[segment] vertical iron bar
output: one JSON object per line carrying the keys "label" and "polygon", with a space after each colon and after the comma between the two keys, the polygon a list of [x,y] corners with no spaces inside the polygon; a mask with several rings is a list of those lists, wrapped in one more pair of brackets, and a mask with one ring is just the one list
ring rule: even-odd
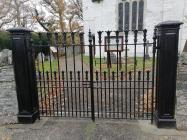
{"label": "vertical iron bar", "polygon": [[[53,112],[53,116],[55,116],[55,105],[54,94],[55,90],[53,90],[54,86],[53,85],[53,81],[55,80],[51,79],[51,83],[52,91],[52,100]],[[52,76],[50,77],[54,77],[52,72],[51,74]]]}
{"label": "vertical iron bar", "polygon": [[116,38],[117,52],[117,113],[119,119],[119,59],[118,61],[119,57],[119,31],[114,32],[116,33]]}
{"label": "vertical iron bar", "polygon": [[39,63],[39,57],[38,59],[39,54],[38,53],[37,60],[37,70],[39,74],[40,68],[40,63],[39,65],[40,61]]}
{"label": "vertical iron bar", "polygon": [[103,117],[103,110],[102,106],[103,108],[102,101],[102,64],[101,66],[102,62],[101,60],[102,56],[102,48],[101,50],[102,44],[102,31],[99,31],[98,34],[99,41],[98,39],[99,47],[99,53],[100,57],[99,55],[100,60],[99,64],[100,66],[100,92],[101,100],[100,98],[101,104],[100,103],[101,108],[101,117]]}
{"label": "vertical iron bar", "polygon": [[69,77],[68,79],[69,75],[68,77],[69,73],[68,75],[68,69],[67,56],[67,43],[66,45],[67,41],[67,34],[65,31],[63,34],[63,46],[65,49],[65,60],[66,74],[66,81],[67,89],[66,87],[67,92],[68,106],[68,116],[70,116],[70,110],[69,97]]}
{"label": "vertical iron bar", "polygon": [[65,118],[66,116],[66,102],[65,89],[65,83],[64,85],[65,78],[64,71],[62,71],[62,79],[63,85],[64,99],[64,106]]}
{"label": "vertical iron bar", "polygon": [[105,93],[105,98],[104,96],[105,104],[105,119],[107,117],[107,113],[106,102],[107,101],[106,96],[106,74],[107,74],[105,70],[104,73],[104,85],[105,91],[104,89]]}
{"label": "vertical iron bar", "polygon": [[58,72],[54,71],[54,75],[55,85],[55,90],[56,96],[55,94],[56,98],[56,105],[57,117],[58,115],[58,97],[57,88],[58,90],[57,83],[57,73]]}
{"label": "vertical iron bar", "polygon": [[84,107],[84,67],[83,58],[83,54],[84,40],[84,34],[82,33],[79,34],[80,39],[81,51],[81,59],[82,71],[81,69],[82,75],[82,92],[83,102],[82,100],[83,104],[83,116],[85,116]]}
{"label": "vertical iron bar", "polygon": [[[84,91],[84,84],[83,86],[83,115],[85,118],[85,99],[84,94],[85,96]],[[87,82],[88,81],[85,82],[86,84]],[[86,71],[85,74],[87,73]],[[84,78],[83,81],[84,82]],[[87,88],[87,87],[86,86],[86,88]]]}
{"label": "vertical iron bar", "polygon": [[[51,50],[50,52],[49,50],[49,55],[50,69],[50,78],[51,84],[50,82],[51,86],[51,92],[52,92],[51,96],[53,96],[53,91],[54,93],[53,88],[53,76],[52,65],[51,54]],[[47,42],[49,49],[50,50],[50,46],[51,42],[50,44],[51,40],[51,33],[47,33]],[[53,97],[52,98],[53,100]],[[53,109],[54,111],[54,108]]]}
{"label": "vertical iron bar", "polygon": [[151,101],[152,99],[151,103],[152,101],[151,108],[151,122],[153,125],[153,120],[154,106],[154,93],[155,89],[154,91],[155,83],[155,61],[156,47],[156,40],[157,38],[156,33],[157,29],[155,27],[154,31],[153,40],[153,53],[152,68],[152,93],[151,97],[152,95]]}
{"label": "vertical iron bar", "polygon": [[[109,84],[108,82],[109,94],[109,116],[111,119],[111,101],[110,96],[111,98],[111,94],[110,87],[111,89],[110,80],[111,82],[110,74],[111,74],[110,70],[111,66],[110,65],[108,68],[108,78]],[[111,31],[107,31],[107,36],[108,40],[107,38],[108,49],[110,50],[110,35]],[[109,54],[110,55],[110,51]],[[110,64],[111,65],[111,61]],[[109,56],[109,57],[110,57],[111,56]]]}
{"label": "vertical iron bar", "polygon": [[49,72],[48,71],[46,72],[47,78],[47,82],[48,96],[48,101],[49,101],[48,103],[49,107],[48,105],[49,108],[49,112],[51,117],[51,107],[50,94],[50,90],[49,86],[50,88],[49,81]]}
{"label": "vertical iron bar", "polygon": [[72,83],[73,77],[72,73],[74,72],[70,71],[70,81],[71,95],[71,107],[72,111],[71,109],[72,113],[72,116],[74,116],[74,112],[73,101],[73,87]]}
{"label": "vertical iron bar", "polygon": [[99,84],[98,85],[99,76],[98,71],[96,71],[96,76],[97,90],[97,107],[98,117],[99,119],[99,112],[100,114],[99,109],[99,97],[98,93],[99,89],[98,91],[99,87],[98,88]]}
{"label": "vertical iron bar", "polygon": [[75,92],[74,95],[75,93],[75,105],[76,117],[77,115],[77,100],[76,87],[76,78],[77,80],[76,75],[76,69],[75,56],[75,34],[73,31],[71,34],[72,45],[73,47],[73,58],[74,72],[74,84],[75,90],[74,88]]}
{"label": "vertical iron bar", "polygon": [[134,98],[133,96],[134,100],[134,118],[136,118],[136,110],[135,112],[136,106],[136,74],[137,60],[136,56],[137,44],[137,38],[138,30],[135,30],[134,33],[134,47],[135,45],[134,52]]}
{"label": "vertical iron bar", "polygon": [[125,104],[126,110],[126,119],[127,117],[128,113],[127,115],[128,110],[126,109],[128,109],[127,104],[128,106],[127,101],[127,96],[128,92],[127,88],[128,86],[127,81],[128,69],[127,68],[128,64],[127,66],[128,61],[127,63],[127,58],[128,52],[127,54],[128,48],[128,44],[127,46],[128,42],[128,35],[129,31],[127,29],[125,32],[125,100],[126,106]]}
{"label": "vertical iron bar", "polygon": [[144,50],[143,63],[143,111],[142,109],[143,116],[144,118],[144,98],[145,84],[145,50],[147,38],[146,40],[147,32],[147,31],[145,28],[143,31],[143,39],[144,45],[143,43]]}
{"label": "vertical iron bar", "polygon": [[41,100],[40,98],[41,106],[41,113],[43,116],[43,100],[42,93],[43,95],[42,84],[41,80],[42,82],[41,73],[39,70],[39,82],[40,92],[40,96]]}
{"label": "vertical iron bar", "polygon": [[113,70],[112,74],[112,78],[113,88],[113,118],[115,118],[115,93],[114,95],[115,91],[115,82],[114,84],[115,80],[115,72]]}
{"label": "vertical iron bar", "polygon": [[132,105],[131,107],[132,103],[131,104],[132,99],[132,95],[131,94],[132,90],[131,92],[132,88],[131,90],[132,86],[132,72],[130,70],[129,75],[129,82],[130,86],[129,84],[130,88],[130,91],[129,89],[130,95],[130,120],[132,117],[132,113],[131,115],[132,112],[132,108],[131,110]]}
{"label": "vertical iron bar", "polygon": [[121,118],[123,118],[123,71],[121,71],[121,110],[122,114],[121,112]]}
{"label": "vertical iron bar", "polygon": [[90,87],[91,97],[91,101],[92,115],[92,120],[95,121],[95,116],[94,101],[94,91],[93,87],[94,89],[93,84],[93,54],[92,49],[93,51],[92,46],[93,48],[92,43],[92,35],[90,30],[89,33],[89,48],[90,62],[89,60],[90,64]]}
{"label": "vertical iron bar", "polygon": [[140,116],[140,95],[141,91],[140,93],[140,87],[141,75],[141,71],[138,71],[138,119]]}
{"label": "vertical iron bar", "polygon": [[[53,86],[53,77],[52,64],[51,55],[51,51],[49,51],[49,55],[50,67],[50,73],[51,87],[52,96],[52,100],[53,104],[52,102],[53,106],[53,116],[54,114],[54,97],[53,93],[54,95],[53,91],[54,93]],[[50,45],[51,35],[52,37],[51,33],[47,33],[47,42],[50,49]]]}
{"label": "vertical iron bar", "polygon": [[58,37],[58,33],[55,33],[55,45],[57,49],[57,59],[58,73],[58,78],[59,90],[58,91],[60,95],[59,99],[60,97],[60,105],[61,117],[62,115],[62,100],[61,93],[62,95],[61,90],[61,81],[60,72],[61,74],[60,70],[60,66],[59,62],[60,64],[59,59],[59,50]]}
{"label": "vertical iron bar", "polygon": [[80,89],[81,89],[80,84],[80,71],[76,72],[78,73],[78,87],[79,101],[79,115],[81,118],[81,102]]}
{"label": "vertical iron bar", "polygon": [[[99,52],[100,52],[100,81],[102,85],[102,81],[101,80],[102,79],[102,67],[101,64],[102,64],[101,58],[102,58],[102,52],[101,51],[103,51],[101,50],[102,44],[101,44],[102,43],[102,32],[100,31],[98,32],[99,41],[98,42],[99,42]],[[102,88],[101,88],[101,93],[102,93]],[[101,87],[103,87],[101,86]]]}
{"label": "vertical iron bar", "polygon": [[149,74],[150,76],[150,71],[147,71],[147,80],[146,78],[147,82],[147,118],[148,120],[149,108],[149,81],[150,77]]}
{"label": "vertical iron bar", "polygon": [[[40,67],[39,69],[40,66],[39,63],[39,57],[38,59],[39,54],[37,54],[36,58],[37,56],[36,61],[36,65],[35,63],[36,66],[35,67],[37,68],[37,72],[39,76]],[[40,108],[40,98],[38,93],[38,102],[39,108],[38,106],[39,112],[39,121],[40,119],[40,113],[41,115]],[[40,83],[39,84],[37,80],[37,86],[41,84]],[[41,87],[39,87],[40,92],[41,91]],[[37,53],[38,53],[38,52],[37,51]],[[39,81],[40,81],[40,80],[39,79]]]}
{"label": "vertical iron bar", "polygon": [[[45,107],[44,107],[46,111],[46,106],[47,106],[46,103],[46,90],[45,77],[45,73],[44,64],[43,51],[43,46],[42,48],[41,58],[42,60],[42,72],[43,80],[42,78],[43,84],[44,94],[44,98],[45,102],[44,100],[45,106]],[[39,40],[41,46],[42,44],[42,35],[43,34],[39,33],[39,38],[40,42]],[[46,114],[47,117],[47,111],[45,112]]]}
{"label": "vertical iron bar", "polygon": [[[88,97],[89,91],[88,90],[88,86],[86,88],[86,107],[87,117],[88,115],[88,99],[89,101]],[[89,81],[88,78],[88,71],[86,71],[86,81],[88,85],[88,81]]]}

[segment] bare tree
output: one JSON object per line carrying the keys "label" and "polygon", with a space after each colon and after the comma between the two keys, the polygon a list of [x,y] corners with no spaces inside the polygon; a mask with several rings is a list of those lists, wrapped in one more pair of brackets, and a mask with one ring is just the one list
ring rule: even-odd
{"label": "bare tree", "polygon": [[71,32],[73,31],[77,31],[82,30],[82,26],[81,23],[83,19],[82,8],[82,1],[80,0],[70,0],[70,2],[68,3],[65,16],[67,21],[68,21],[68,28]]}
{"label": "bare tree", "polygon": [[65,12],[65,4],[66,4],[64,0],[42,0],[42,4],[53,17],[53,20],[58,23],[56,28],[61,30],[63,32],[65,28],[65,23],[64,19],[65,20],[64,16]]}
{"label": "bare tree", "polygon": [[4,27],[3,26],[11,22],[12,22],[13,18],[12,17],[12,13],[11,4],[12,0],[1,0],[0,3],[0,29]]}
{"label": "bare tree", "polygon": [[33,19],[32,18],[32,9],[33,9],[30,5],[30,1],[26,0],[0,0],[0,28],[11,26],[21,26],[31,28],[34,24],[35,23]]}
{"label": "bare tree", "polygon": [[83,13],[82,4],[82,0],[70,0],[70,6],[69,6],[72,10],[72,14],[73,12],[75,16],[76,14],[76,16],[79,20],[83,20]]}
{"label": "bare tree", "polygon": [[25,27],[29,25],[31,26],[33,24],[32,17],[32,7],[31,9],[30,4],[28,0],[11,0],[13,1],[12,4],[11,8],[14,10],[14,22],[15,26],[21,26]]}
{"label": "bare tree", "polygon": [[[46,17],[45,19],[45,13],[38,11],[37,7],[36,9],[35,7],[33,15],[33,19],[35,19],[44,30],[48,32],[53,30],[52,29],[52,28],[54,21],[50,20],[49,19],[48,17],[48,21]],[[51,21],[53,22],[50,22]]]}
{"label": "bare tree", "polygon": [[73,31],[82,30],[82,28],[81,23],[83,19],[82,14],[82,1],[80,0],[72,0],[68,1],[62,0],[41,0],[41,7],[35,6],[34,10],[33,17],[45,31],[54,31],[59,30],[63,32],[65,30]]}

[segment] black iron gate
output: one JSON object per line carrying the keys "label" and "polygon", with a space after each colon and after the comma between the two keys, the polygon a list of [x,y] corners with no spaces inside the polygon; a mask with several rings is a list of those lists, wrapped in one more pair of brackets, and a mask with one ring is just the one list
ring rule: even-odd
{"label": "black iron gate", "polygon": [[[147,39],[147,30],[136,31],[123,31],[125,32],[115,31],[99,32],[96,36],[89,32],[89,37],[88,44],[84,39],[84,33],[57,33],[53,34],[49,33],[45,34],[43,33],[39,35],[41,41],[40,44],[34,45],[36,52],[36,70],[40,112],[40,116],[86,117],[94,119],[97,118],[132,119],[153,119],[155,96],[154,92],[155,82],[156,42],[156,29],[154,32],[153,42]],[[46,38],[47,40],[47,44],[42,44],[42,41]]]}
{"label": "black iron gate", "polygon": [[[89,39],[84,39],[84,33],[40,33],[38,38],[31,30],[24,28],[13,28],[8,30],[11,34],[14,67],[18,105],[18,121],[21,123],[32,123],[41,116],[84,117],[92,118],[93,121],[96,118],[133,119],[151,119],[153,123],[153,111],[154,113],[154,121],[158,127],[172,127],[176,125],[175,115],[176,93],[176,78],[179,34],[179,30],[182,23],[177,21],[166,21],[157,25],[154,31],[153,42],[150,37],[147,37],[147,30],[139,31],[114,31],[100,32],[96,35],[89,33]],[[30,39],[33,38],[33,43]]]}

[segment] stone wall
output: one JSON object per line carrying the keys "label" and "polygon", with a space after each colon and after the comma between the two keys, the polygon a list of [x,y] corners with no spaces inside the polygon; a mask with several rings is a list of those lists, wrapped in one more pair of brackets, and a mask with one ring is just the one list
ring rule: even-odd
{"label": "stone wall", "polygon": [[177,100],[176,113],[177,129],[182,130],[187,130],[187,57],[183,55],[182,55],[179,62],[178,68],[178,72],[177,87]]}
{"label": "stone wall", "polygon": [[1,125],[9,123],[16,123],[17,121],[17,115],[16,115],[18,111],[17,99],[16,92],[16,88],[15,84],[13,68],[12,63],[12,51],[8,50],[9,49],[5,49],[0,52],[0,125]]}
{"label": "stone wall", "polygon": [[18,109],[16,93],[14,77],[13,67],[11,64],[10,66],[6,66],[0,67],[0,125],[10,123],[16,123],[17,121],[17,115]]}

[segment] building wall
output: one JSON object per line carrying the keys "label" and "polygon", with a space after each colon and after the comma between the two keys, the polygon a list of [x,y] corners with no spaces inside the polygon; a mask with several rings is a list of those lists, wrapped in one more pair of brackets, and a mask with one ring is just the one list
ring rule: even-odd
{"label": "building wall", "polygon": [[[153,34],[154,26],[163,21],[172,20],[179,20],[185,23],[181,27],[179,46],[179,48],[180,53],[183,49],[185,42],[187,38],[187,1],[183,0],[145,0],[144,22],[144,26],[148,31],[148,38],[149,42],[152,42],[152,38]],[[89,28],[96,36],[96,43],[98,42],[97,38],[97,31],[102,30],[102,31],[113,30],[117,30],[118,28],[118,6],[119,0],[104,0],[99,3],[95,2],[94,3],[90,0],[83,0],[83,9],[84,23],[85,41],[87,45],[88,43],[88,34]],[[139,36],[139,41],[142,42],[142,34],[138,34]],[[133,34],[131,33],[129,41],[133,41]],[[88,54],[88,47],[86,47],[86,54]],[[99,51],[97,49],[96,54],[97,55]],[[102,54],[104,54],[104,50],[102,50]],[[129,51],[132,52],[133,50]]]}
{"label": "building wall", "polygon": [[[85,41],[87,45],[88,43],[88,32],[90,28],[91,32],[95,34],[96,36],[96,42],[97,40],[97,31],[114,30],[117,28],[117,18],[115,13],[117,13],[117,1],[115,0],[103,0],[103,1],[99,3],[95,2],[94,3],[90,0],[83,0],[83,11],[84,23]],[[88,47],[85,47],[85,51],[87,55],[88,53]]]}

